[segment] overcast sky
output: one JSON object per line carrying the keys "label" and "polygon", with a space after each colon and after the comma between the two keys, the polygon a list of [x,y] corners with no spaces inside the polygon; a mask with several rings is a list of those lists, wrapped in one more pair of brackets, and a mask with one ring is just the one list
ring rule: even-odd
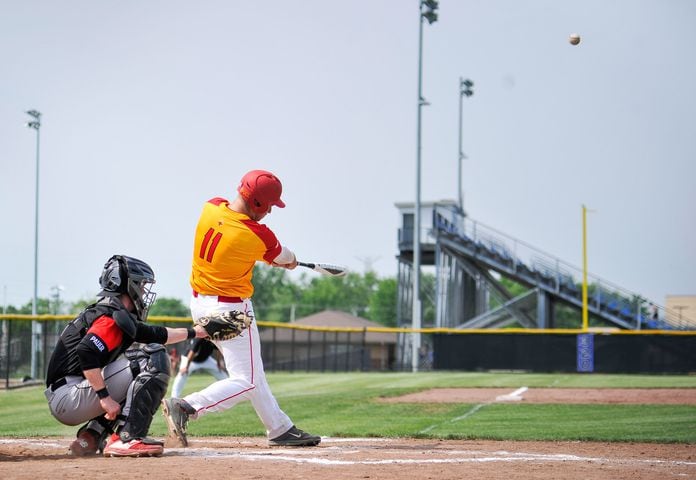
{"label": "overcast sky", "polygon": [[[3,302],[16,306],[32,300],[34,254],[35,132],[25,127],[27,109],[41,110],[38,295],[47,298],[58,284],[66,301],[93,297],[104,261],[115,252],[142,258],[156,269],[158,295],[186,299],[194,228],[203,203],[213,196],[233,197],[241,174],[256,167],[273,171],[283,180],[286,210],[275,209],[266,222],[300,259],[345,264],[361,273],[370,263],[381,276],[396,276],[398,212],[393,204],[415,200],[419,0],[207,1],[3,0],[0,4],[0,185],[0,284]],[[587,1],[441,0],[438,23],[424,27],[423,94],[431,105],[423,109],[422,200],[457,199],[459,77],[473,79],[475,95],[464,100],[463,145],[467,158],[463,165],[464,206],[470,217],[575,265],[582,265],[582,204],[595,211],[588,215],[588,266],[591,273],[663,305],[667,294],[696,294],[696,56],[696,2],[689,0],[593,0]],[[583,36],[578,47],[568,44],[569,33]]]}

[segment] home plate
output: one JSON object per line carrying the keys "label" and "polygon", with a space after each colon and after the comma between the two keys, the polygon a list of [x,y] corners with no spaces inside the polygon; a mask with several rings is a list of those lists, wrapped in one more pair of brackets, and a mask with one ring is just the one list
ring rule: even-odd
{"label": "home plate", "polygon": [[496,401],[501,402],[510,402],[519,401],[523,400],[522,394],[528,390],[528,387],[525,386],[520,388],[509,394],[505,395],[500,395],[496,397]]}

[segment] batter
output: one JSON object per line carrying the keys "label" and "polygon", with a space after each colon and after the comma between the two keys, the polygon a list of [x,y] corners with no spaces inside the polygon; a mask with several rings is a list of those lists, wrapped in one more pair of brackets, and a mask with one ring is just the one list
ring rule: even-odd
{"label": "batter", "polygon": [[[252,275],[255,262],[262,261],[275,267],[293,269],[298,265],[294,253],[280,244],[274,233],[266,226],[259,223],[275,207],[284,208],[285,204],[281,199],[282,185],[279,179],[269,171],[253,170],[244,175],[237,189],[238,195],[232,202],[220,197],[209,200],[204,206],[195,231],[192,267],[190,283],[193,290],[190,304],[192,319],[226,311],[238,310],[254,316],[251,298],[253,294]],[[279,406],[267,383],[262,362],[259,334],[255,321],[249,328],[233,339],[214,342],[223,355],[229,378],[215,382],[201,391],[179,398],[163,399],[162,404],[170,435],[177,437],[183,446],[187,446],[186,426],[189,419],[196,419],[210,413],[224,411],[245,400],[249,400],[266,429],[269,445],[282,446],[316,446],[321,438],[298,429]]]}

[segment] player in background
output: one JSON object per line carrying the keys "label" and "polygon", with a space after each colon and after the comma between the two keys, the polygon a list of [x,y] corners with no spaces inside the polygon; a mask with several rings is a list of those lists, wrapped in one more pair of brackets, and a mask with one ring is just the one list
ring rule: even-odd
{"label": "player in background", "polygon": [[[193,319],[225,311],[238,310],[254,316],[251,298],[253,293],[252,272],[256,262],[261,261],[276,267],[293,269],[298,265],[294,253],[280,244],[273,232],[260,222],[275,207],[286,207],[281,198],[282,184],[276,176],[265,170],[253,170],[244,175],[237,189],[238,194],[232,202],[222,198],[214,198],[205,203],[195,231],[192,267],[190,282],[193,290],[190,305]],[[252,322],[249,328],[233,339],[214,342],[223,354],[229,378],[215,382],[203,390],[183,397],[163,400],[163,410],[171,436],[177,436],[183,446],[187,445],[186,429],[188,421],[210,413],[224,411],[245,400],[249,400],[266,429],[269,445],[284,446],[314,446],[320,444],[320,437],[299,430],[279,406],[267,383],[262,362],[259,334],[256,322]]]}
{"label": "player in background", "polygon": [[189,375],[197,371],[206,371],[211,374],[219,381],[228,377],[219,350],[208,340],[202,338],[198,338],[191,341],[186,355],[181,357],[179,369],[177,374],[173,382],[172,393],[172,397],[180,398],[182,392]]}
{"label": "player in background", "polygon": [[[99,279],[101,289],[96,303],[88,306],[63,329],[48,364],[45,395],[52,415],[61,423],[72,426],[87,422],[78,430],[77,437],[70,446],[71,453],[76,456],[88,455],[103,451],[104,456],[126,457],[157,456],[163,452],[163,443],[147,437],[152,418],[166,392],[169,379],[170,363],[164,344],[180,342],[188,338],[200,338],[208,336],[202,327],[184,328],[170,328],[145,324],[149,309],[157,295],[150,290],[155,282],[153,270],[143,261],[123,255],[114,255],[107,261]],[[142,344],[135,347],[134,341]]]}

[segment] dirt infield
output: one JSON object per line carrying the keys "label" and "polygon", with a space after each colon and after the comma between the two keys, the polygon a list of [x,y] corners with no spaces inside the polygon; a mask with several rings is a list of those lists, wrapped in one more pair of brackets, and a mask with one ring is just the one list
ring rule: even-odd
{"label": "dirt infield", "polygon": [[[589,478],[620,479],[696,478],[696,445],[587,442],[537,442],[341,438],[324,438],[316,448],[290,448],[268,447],[263,438],[191,438],[189,449],[166,447],[164,455],[157,458],[74,458],[67,453],[71,438],[0,439],[0,476],[3,480],[78,479],[144,478],[148,480],[164,480],[224,478],[243,479],[322,479],[326,478],[395,480],[414,479],[452,480],[465,478],[507,480],[511,478],[576,480]],[[499,401],[513,401],[543,403],[664,403],[696,404],[696,389],[529,389],[523,387],[518,389],[436,389],[382,401],[489,403]]]}
{"label": "dirt infield", "polygon": [[144,478],[151,480],[226,478],[243,479],[322,479],[326,478],[402,480],[408,478],[445,480],[466,478],[487,479],[584,479],[588,478],[621,479],[696,478],[696,450],[693,445],[619,444],[584,442],[531,442],[449,441],[402,439],[350,439],[324,438],[320,446],[313,448],[269,448],[261,438],[193,438],[189,448],[167,448],[163,456],[156,458],[73,458],[66,453],[71,439],[0,439],[0,476],[4,479],[82,479]]}
{"label": "dirt infield", "polygon": [[509,388],[445,388],[433,389],[397,397],[382,399],[382,401],[392,403],[482,403],[512,401],[518,401],[524,403],[600,404],[673,404],[696,405],[696,389],[675,388],[671,389],[634,389],[630,388],[614,389],[609,388],[597,389],[563,388],[529,388],[523,387],[514,391]]}

